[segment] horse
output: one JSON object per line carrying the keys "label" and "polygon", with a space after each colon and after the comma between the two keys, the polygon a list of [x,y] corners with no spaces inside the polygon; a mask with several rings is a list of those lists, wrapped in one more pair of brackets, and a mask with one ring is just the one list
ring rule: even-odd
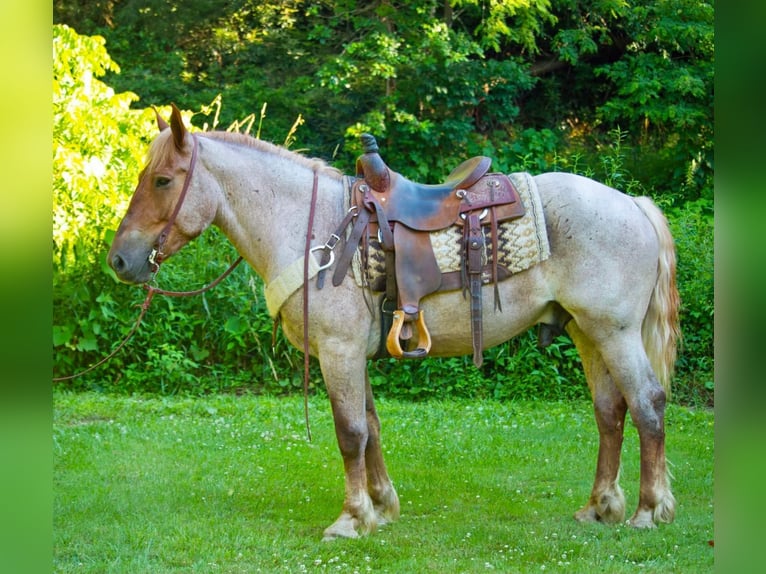
{"label": "horse", "polygon": [[[374,356],[380,342],[380,313],[369,309],[365,290],[349,277],[337,286],[316,286],[316,267],[305,287],[299,269],[308,267],[306,246],[321,250],[324,239],[331,236],[348,209],[343,173],[326,163],[244,134],[231,132],[190,132],[174,104],[169,123],[157,113],[159,133],[149,145],[146,164],[111,245],[107,262],[122,282],[141,285],[151,281],[161,263],[212,225],[218,227],[269,288],[291,275],[299,278],[281,299],[275,312],[290,343],[317,358],[330,401],[338,446],[344,463],[345,496],[339,517],[324,530],[324,539],[356,538],[400,517],[400,504],[381,451],[380,424],[367,371],[368,359]],[[535,174],[551,251],[547,259],[498,283],[501,311],[484,314],[484,349],[498,345],[538,324],[556,324],[563,312],[568,317],[564,328],[578,350],[591,395],[599,441],[594,483],[586,503],[573,514],[576,521],[613,524],[625,521],[625,497],[618,481],[625,420],[628,411],[638,432],[640,449],[640,487],[637,507],[627,524],[637,528],[652,528],[674,520],[675,506],[665,454],[665,409],[679,336],[675,246],[665,216],[648,197],[632,197],[586,177],[567,173]],[[455,317],[469,309],[464,297],[459,290],[434,293],[423,299],[422,306],[432,333],[431,356],[448,357],[472,353],[471,331]],[[492,301],[492,286],[483,286],[485,300]]]}

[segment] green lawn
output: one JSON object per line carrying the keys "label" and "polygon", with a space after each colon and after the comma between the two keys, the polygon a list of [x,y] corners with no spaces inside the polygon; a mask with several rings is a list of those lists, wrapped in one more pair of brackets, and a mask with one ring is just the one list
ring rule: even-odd
{"label": "green lawn", "polygon": [[[597,434],[589,403],[507,403],[471,401],[410,403],[380,400],[384,452],[401,501],[402,519],[363,539],[322,542],[322,531],[338,516],[343,497],[342,467],[327,399],[315,398],[310,402],[313,442],[306,441],[301,398],[215,396],[204,398],[123,398],[92,394],[55,394],[54,399],[54,571],[107,573],[402,572],[554,572],[571,573],[618,572],[697,573],[713,571],[713,413],[671,406],[667,415],[667,452],[675,479],[672,486],[678,502],[676,522],[651,531],[636,531],[625,526],[581,525],[572,520],[572,513],[587,500],[595,467]],[[636,429],[627,425],[621,480],[631,513],[637,501],[639,460]]]}

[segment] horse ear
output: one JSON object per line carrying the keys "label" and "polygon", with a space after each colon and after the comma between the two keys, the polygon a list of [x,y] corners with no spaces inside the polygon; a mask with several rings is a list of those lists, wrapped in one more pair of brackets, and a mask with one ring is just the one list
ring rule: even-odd
{"label": "horse ear", "polygon": [[155,112],[158,129],[161,132],[169,127],[168,123],[164,120],[155,106],[151,106]]}
{"label": "horse ear", "polygon": [[184,146],[185,138],[187,131],[183,122],[183,119],[180,111],[174,103],[171,103],[172,112],[171,115],[170,125],[172,132],[175,146],[177,150],[182,151]]}

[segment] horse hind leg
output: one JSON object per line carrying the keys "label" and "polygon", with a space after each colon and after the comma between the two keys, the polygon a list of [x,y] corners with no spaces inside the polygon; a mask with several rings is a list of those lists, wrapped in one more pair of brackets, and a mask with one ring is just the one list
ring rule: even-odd
{"label": "horse hind leg", "polygon": [[593,401],[594,412],[599,434],[599,446],[596,473],[590,496],[586,504],[574,514],[574,518],[581,522],[594,522],[617,523],[624,521],[625,511],[625,496],[619,485],[619,474],[621,451],[624,433],[624,423],[627,410],[627,404],[611,378],[600,355],[591,341],[582,332],[574,322],[567,324],[567,330],[578,348]]}
{"label": "horse hind leg", "polygon": [[629,521],[630,525],[639,528],[652,528],[661,523],[669,523],[674,520],[676,502],[670,488],[670,474],[667,468],[665,453],[664,411],[666,399],[664,390],[657,385],[657,390],[653,390],[648,401],[639,400],[631,410],[631,415],[638,429],[639,434],[641,459],[639,503],[635,512]]}
{"label": "horse hind leg", "polygon": [[603,357],[610,374],[625,400],[632,419],[638,431],[640,446],[640,485],[638,507],[628,522],[632,526],[639,528],[651,528],[662,522],[667,523],[674,521],[676,501],[670,489],[670,481],[665,454],[665,430],[664,421],[666,393],[653,372],[642,343],[640,333],[631,334],[626,333],[609,338],[601,347]]}

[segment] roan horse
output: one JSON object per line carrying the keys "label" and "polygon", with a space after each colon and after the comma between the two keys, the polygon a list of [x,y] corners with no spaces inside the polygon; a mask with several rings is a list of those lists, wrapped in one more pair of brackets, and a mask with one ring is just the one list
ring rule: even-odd
{"label": "roan horse", "polygon": [[[594,485],[586,504],[573,515],[577,521],[615,523],[625,519],[625,498],[618,481],[625,416],[629,411],[640,439],[640,488],[638,505],[628,524],[643,528],[674,520],[675,500],[670,489],[665,453],[664,409],[679,336],[674,244],[663,214],[648,198],[632,198],[592,180],[572,174],[550,173],[535,176],[544,212],[550,247],[550,258],[499,283],[502,312],[484,313],[484,348],[498,345],[538,323],[555,324],[562,310],[570,317],[565,328],[580,353],[592,398],[600,439]],[[216,132],[190,134],[174,105],[169,126],[158,114],[160,132],[149,148],[147,163],[107,258],[120,280],[134,285],[151,281],[161,259],[169,257],[211,225],[218,226],[268,286],[304,259],[312,187],[317,193],[311,246],[321,246],[346,214],[343,174],[325,164],[243,134]],[[367,359],[374,355],[380,341],[379,314],[368,311],[363,290],[351,279],[319,289],[310,281],[309,351],[319,362],[331,403],[337,439],[345,470],[345,498],[340,516],[323,532],[326,539],[364,535],[399,516],[399,500],[387,471],[381,450],[379,422],[367,373]],[[454,316],[469,306],[459,290],[433,294],[421,301],[432,335],[431,356],[469,355],[472,345],[470,330]],[[303,289],[301,285],[277,310],[285,333],[292,345],[303,347]],[[484,286],[485,305],[492,301],[492,286]]]}

